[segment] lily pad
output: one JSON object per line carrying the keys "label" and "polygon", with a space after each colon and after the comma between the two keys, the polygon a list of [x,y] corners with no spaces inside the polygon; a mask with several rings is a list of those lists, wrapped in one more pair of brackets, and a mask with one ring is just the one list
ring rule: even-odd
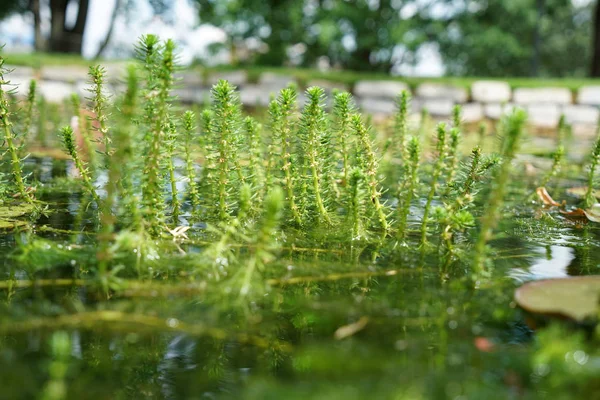
{"label": "lily pad", "polygon": [[[573,196],[577,198],[584,198],[587,192],[587,187],[584,186],[580,187],[567,188],[566,193]],[[592,195],[596,198],[600,200],[600,191],[594,189]]]}
{"label": "lily pad", "polygon": [[589,318],[598,318],[598,303],[600,296],[600,276],[583,276],[568,278],[550,279],[530,282],[520,287],[515,294],[515,299],[522,308],[532,313],[562,316],[580,322]]}

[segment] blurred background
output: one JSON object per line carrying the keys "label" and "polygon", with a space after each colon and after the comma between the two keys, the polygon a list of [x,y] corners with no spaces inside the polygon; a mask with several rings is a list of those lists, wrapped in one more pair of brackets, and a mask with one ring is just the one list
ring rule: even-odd
{"label": "blurred background", "polygon": [[465,76],[600,77],[600,9],[596,0],[123,0],[0,0],[0,43],[4,43],[6,52],[34,52],[70,53],[89,58],[130,58],[137,38],[144,33],[155,33],[175,40],[179,45],[182,64],[245,66],[250,65],[309,67],[324,70],[337,69],[380,72],[406,76]]}

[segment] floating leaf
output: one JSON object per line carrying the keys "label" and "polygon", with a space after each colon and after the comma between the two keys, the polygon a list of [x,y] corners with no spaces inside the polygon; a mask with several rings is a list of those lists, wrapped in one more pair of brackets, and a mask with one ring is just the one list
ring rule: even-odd
{"label": "floating leaf", "polygon": [[[575,187],[567,189],[566,192],[568,194],[578,198],[584,198],[587,192],[587,187],[583,186],[581,187]],[[592,194],[595,197],[600,200],[600,191],[596,190],[594,190]]]}
{"label": "floating leaf", "polygon": [[562,204],[557,202],[550,196],[545,187],[537,187],[536,192],[539,198],[540,198],[544,205],[560,207],[565,205],[565,201],[564,200]]}
{"label": "floating leaf", "polygon": [[519,288],[515,294],[516,302],[524,309],[535,314],[558,315],[578,321],[582,321],[588,318],[595,318],[598,314],[598,302],[600,295],[600,276],[583,276],[576,277],[542,280],[527,283]]}

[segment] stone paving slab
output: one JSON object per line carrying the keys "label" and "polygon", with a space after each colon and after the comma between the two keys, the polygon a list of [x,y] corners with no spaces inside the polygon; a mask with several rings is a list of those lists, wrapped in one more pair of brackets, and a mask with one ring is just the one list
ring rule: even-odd
{"label": "stone paving slab", "polygon": [[405,83],[396,81],[367,81],[363,80],[356,83],[354,87],[354,95],[358,97],[362,97],[371,99],[374,98],[388,99],[395,100],[403,90],[409,90],[409,87]]}
{"label": "stone paving slab", "polygon": [[571,104],[573,99],[571,91],[566,88],[516,88],[513,93],[513,102],[517,104],[524,104],[528,105],[533,104],[542,104],[546,103],[557,104]]}
{"label": "stone paving slab", "polygon": [[579,104],[600,106],[600,86],[583,86],[578,90],[577,103]]}
{"label": "stone paving slab", "polygon": [[455,104],[454,101],[447,99],[423,99],[417,98],[416,100],[420,106],[419,109],[425,108],[429,114],[435,117],[448,117],[452,115],[453,109]]}
{"label": "stone paving slab", "polygon": [[260,85],[248,85],[241,88],[239,92],[241,101],[243,105],[250,106],[262,106],[267,107],[271,99],[271,96],[275,96],[275,91],[270,91],[266,89]]}
{"label": "stone paving slab", "polygon": [[231,84],[238,87],[247,84],[248,80],[248,76],[246,71],[240,70],[238,71],[229,71],[220,73],[218,72],[210,74],[207,78],[207,83],[211,86],[215,84],[220,80],[227,80]]}
{"label": "stone paving slab", "polygon": [[349,86],[343,83],[336,82],[325,80],[321,80],[317,79],[315,80],[311,80],[307,82],[307,87],[316,86],[323,88],[329,97],[334,91],[344,92],[348,92],[350,90]]}
{"label": "stone paving slab", "polygon": [[32,67],[20,66],[9,65],[5,64],[4,67],[7,71],[11,72],[4,75],[10,80],[14,77],[26,77],[30,79],[35,76],[36,71]]}
{"label": "stone paving slab", "polygon": [[415,95],[418,97],[426,99],[445,100],[451,100],[457,103],[467,103],[469,95],[467,89],[450,85],[446,85],[437,83],[423,83],[417,87]]}
{"label": "stone paving slab", "polygon": [[510,102],[512,93],[510,86],[507,82],[487,80],[480,81],[475,81],[471,86],[471,96],[473,101],[484,103],[499,103]]}
{"label": "stone paving slab", "polygon": [[49,81],[65,82],[74,83],[78,81],[89,81],[88,72],[88,68],[84,67],[74,66],[49,66],[42,68],[40,73],[41,79]]}
{"label": "stone paving slab", "polygon": [[77,92],[75,85],[70,83],[55,81],[39,81],[38,84],[38,90],[39,94],[43,96],[47,101],[52,102],[62,102],[70,97],[72,94]]}
{"label": "stone paving slab", "polygon": [[493,103],[489,104],[484,104],[484,115],[485,117],[493,120],[497,120],[501,119],[505,115],[509,114],[515,109],[516,105],[512,103]]}
{"label": "stone paving slab", "polygon": [[470,123],[478,122],[484,119],[484,113],[483,106],[479,103],[468,103],[462,105],[462,118],[463,122]]}
{"label": "stone paving slab", "polygon": [[528,122],[533,125],[537,127],[544,128],[556,128],[558,124],[561,114],[561,110],[559,106],[555,104],[531,104],[527,106],[526,110],[528,114]]}
{"label": "stone paving slab", "polygon": [[389,115],[393,114],[396,110],[396,103],[394,100],[376,97],[359,97],[355,99],[357,106],[365,112],[369,113],[378,114],[384,114]]}
{"label": "stone paving slab", "polygon": [[597,107],[593,106],[579,105],[569,105],[564,107],[563,107],[562,111],[565,116],[565,119],[568,124],[579,123],[591,124],[595,124],[598,122],[600,115],[600,111]]}
{"label": "stone paving slab", "polygon": [[259,79],[258,85],[263,87],[270,91],[278,92],[282,89],[286,88],[291,84],[297,86],[297,82],[295,78],[296,77],[283,75],[272,73],[263,73]]}

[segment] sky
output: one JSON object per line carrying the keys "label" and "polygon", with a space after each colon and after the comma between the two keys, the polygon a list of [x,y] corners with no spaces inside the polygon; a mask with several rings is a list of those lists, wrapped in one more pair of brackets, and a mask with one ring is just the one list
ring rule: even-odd
{"label": "sky", "polygon": [[[151,8],[146,0],[136,0],[137,6],[133,18],[118,16],[107,56],[126,56],[141,34],[154,33],[165,39],[170,38],[176,41],[180,54],[180,62],[187,64],[193,60],[207,55],[207,45],[216,42],[222,42],[226,39],[224,32],[218,28],[207,24],[200,24],[198,13],[188,0],[173,0],[174,25],[166,23],[158,17],[153,17]],[[90,0],[90,7],[83,48],[84,57],[93,57],[105,36],[116,0]],[[6,43],[6,49],[14,51],[31,51],[33,40],[33,21],[31,16],[15,15],[0,23],[0,42]],[[434,47],[426,47],[422,49],[420,62],[415,66],[403,65],[394,69],[395,74],[426,76],[438,76],[443,74],[444,70],[440,56]],[[67,19],[76,17],[76,6],[71,10],[67,10]],[[215,63],[227,61],[225,56],[211,62]],[[43,30],[48,31],[50,26],[42,26]]]}

